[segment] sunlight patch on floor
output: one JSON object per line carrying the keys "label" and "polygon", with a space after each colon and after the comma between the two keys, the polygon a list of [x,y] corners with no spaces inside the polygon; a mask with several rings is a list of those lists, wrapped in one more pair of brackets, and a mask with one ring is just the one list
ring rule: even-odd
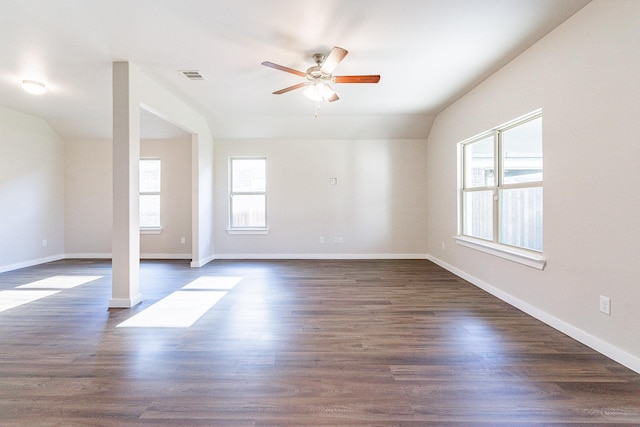
{"label": "sunlight patch on floor", "polygon": [[186,328],[191,326],[223,297],[228,293],[225,291],[176,291],[139,313],[116,326],[119,327],[165,327]]}
{"label": "sunlight patch on floor", "polygon": [[202,276],[185,285],[182,289],[171,294],[118,325],[116,327],[165,327],[186,328],[191,326],[242,280],[243,276]]}
{"label": "sunlight patch on floor", "polygon": [[4,290],[0,292],[0,312],[31,302],[57,293],[61,291],[27,290]]}
{"label": "sunlight patch on floor", "polygon": [[201,276],[185,286],[181,289],[205,289],[216,290],[231,289],[237,285],[241,281],[243,277],[225,276]]}
{"label": "sunlight patch on floor", "polygon": [[54,276],[44,279],[15,287],[19,289],[69,289],[103,277],[104,276],[66,276],[63,275],[59,276]]}
{"label": "sunlight patch on floor", "polygon": [[62,289],[69,289],[92,281],[104,277],[102,276],[77,276],[59,275],[39,280],[18,286],[13,290],[8,290],[0,291],[0,312],[58,293]]}

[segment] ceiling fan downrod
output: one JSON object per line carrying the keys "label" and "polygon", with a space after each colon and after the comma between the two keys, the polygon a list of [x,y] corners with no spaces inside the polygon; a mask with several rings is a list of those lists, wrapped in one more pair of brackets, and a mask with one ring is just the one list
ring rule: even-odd
{"label": "ceiling fan downrod", "polygon": [[317,53],[313,55],[313,59],[316,64],[316,65],[320,66],[323,61],[324,61],[325,55],[320,53]]}

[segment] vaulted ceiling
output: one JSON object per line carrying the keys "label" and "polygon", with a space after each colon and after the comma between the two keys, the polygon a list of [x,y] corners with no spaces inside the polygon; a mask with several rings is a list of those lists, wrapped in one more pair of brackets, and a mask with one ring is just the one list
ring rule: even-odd
{"label": "vaulted ceiling", "polygon": [[[128,61],[137,65],[140,70],[198,110],[208,121],[214,138],[294,138],[313,139],[336,138],[425,138],[435,115],[587,4],[587,0],[191,0],[4,0],[0,1],[0,106],[42,117],[65,139],[110,139],[112,131],[111,69],[113,61]],[[341,84],[333,86],[341,100],[321,105],[318,119],[314,118],[315,103],[304,96],[302,89],[275,96],[271,92],[304,81],[300,76],[260,66],[265,60],[303,71],[313,65],[313,53],[328,53],[334,45],[350,51],[334,72],[339,75],[381,74],[379,84]],[[164,137],[173,131],[145,113],[143,131],[147,137]],[[35,79],[47,83],[48,93],[38,96],[28,95],[19,87],[23,79]],[[205,79],[192,81],[184,77],[181,70],[198,70]]]}

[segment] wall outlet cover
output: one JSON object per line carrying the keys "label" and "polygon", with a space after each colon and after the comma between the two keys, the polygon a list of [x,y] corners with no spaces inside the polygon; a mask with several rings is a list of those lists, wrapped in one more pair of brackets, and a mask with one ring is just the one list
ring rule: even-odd
{"label": "wall outlet cover", "polygon": [[610,310],[611,306],[610,305],[611,303],[610,298],[601,295],[600,298],[600,311],[605,314],[610,315]]}

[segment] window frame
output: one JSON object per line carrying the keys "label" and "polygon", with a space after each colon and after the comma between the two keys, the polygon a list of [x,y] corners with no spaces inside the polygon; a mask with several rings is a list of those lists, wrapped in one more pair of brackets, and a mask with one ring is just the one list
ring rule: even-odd
{"label": "window frame", "polygon": [[138,192],[139,196],[139,200],[141,200],[142,196],[149,195],[157,195],[159,198],[159,212],[158,210],[159,224],[156,226],[142,226],[140,223],[139,226],[140,234],[160,234],[163,228],[162,223],[162,161],[160,157],[140,157],[139,161],[139,165],[144,161],[155,161],[159,162],[160,180],[160,186],[159,191],[143,191],[139,188]]}
{"label": "window frame", "polygon": [[[544,177],[544,171],[541,180],[521,183],[504,183],[503,133],[507,131],[542,117],[542,110],[540,109],[462,141],[458,143],[458,185],[457,234],[454,238],[458,244],[464,246],[543,270],[547,262],[543,254],[543,246],[541,250],[531,249],[500,242],[500,228],[501,224],[499,195],[502,190],[537,188],[543,189]],[[490,240],[465,234],[465,194],[482,191],[492,191],[492,239]],[[467,185],[467,157],[465,153],[465,147],[493,136],[494,185],[474,186]]]}
{"label": "window frame", "polygon": [[[227,234],[268,234],[267,196],[267,190],[268,186],[267,179],[267,156],[230,156],[228,160],[228,223]],[[263,191],[234,191],[233,184],[233,164],[235,160],[260,160],[264,161],[265,176],[264,177],[265,185]],[[258,226],[240,226],[234,225],[233,218],[233,197],[240,195],[259,195],[264,197],[264,225]]]}

